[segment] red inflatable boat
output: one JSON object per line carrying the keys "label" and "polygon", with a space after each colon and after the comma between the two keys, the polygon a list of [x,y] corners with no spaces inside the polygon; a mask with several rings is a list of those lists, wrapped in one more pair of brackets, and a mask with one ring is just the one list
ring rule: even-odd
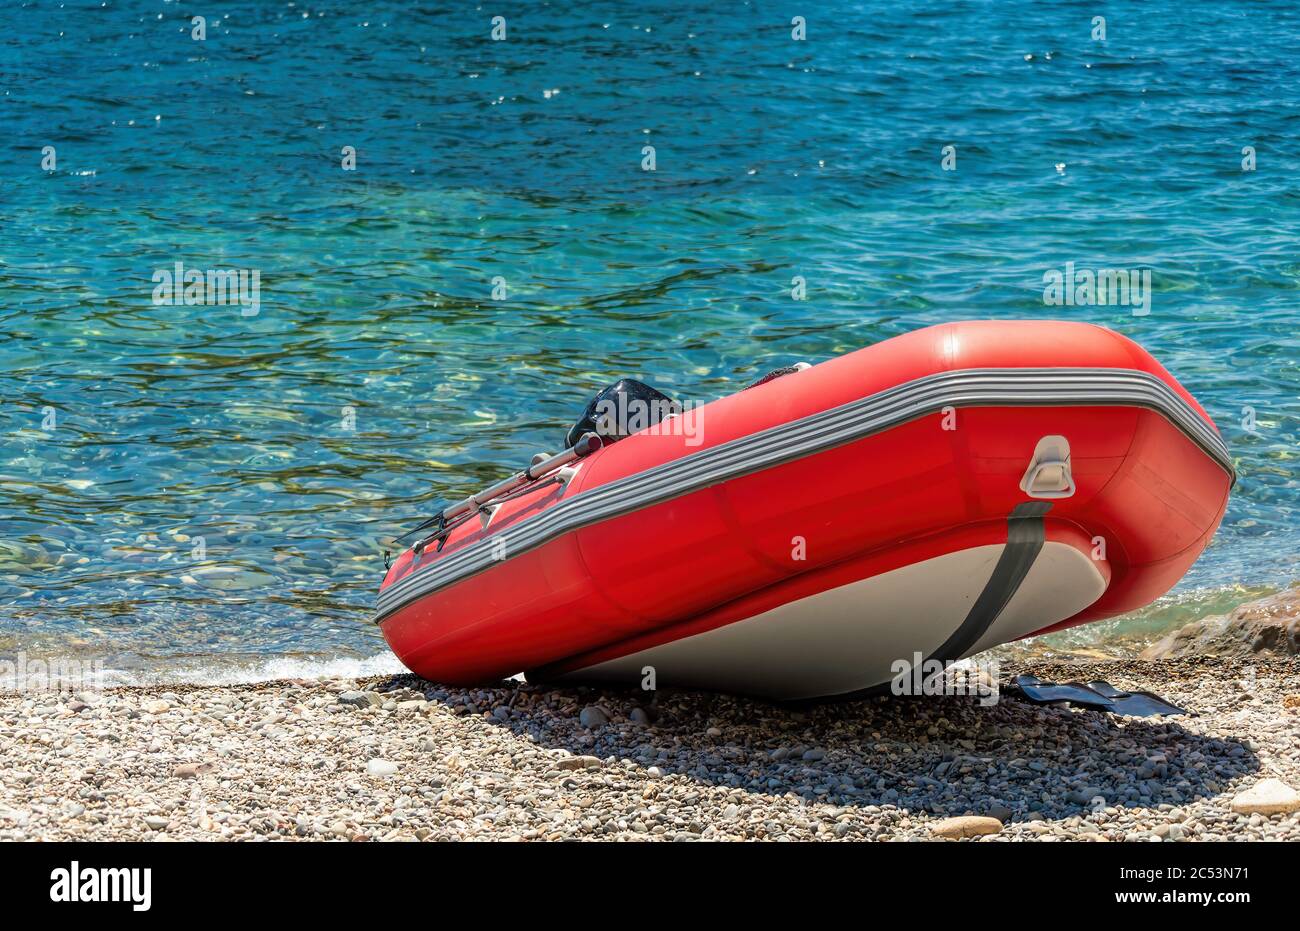
{"label": "red inflatable boat", "polygon": [[[519,673],[548,680],[641,682],[651,667],[656,683],[801,699],[849,695],[890,682],[901,659],[954,660],[1005,642],[1135,610],[1168,591],[1197,559],[1220,523],[1235,475],[1228,451],[1208,415],[1179,383],[1137,344],[1107,329],[1073,322],[964,322],[923,329],[816,365],[780,370],[752,387],[689,411],[634,381],[602,392],[604,412],[577,424],[564,454],[536,457],[529,469],[444,510],[419,530],[427,535],[394,562],[381,588],[376,618],[389,645],[410,669],[431,680],[465,685]],[[611,414],[646,408],[647,400],[671,405],[630,428]]]}

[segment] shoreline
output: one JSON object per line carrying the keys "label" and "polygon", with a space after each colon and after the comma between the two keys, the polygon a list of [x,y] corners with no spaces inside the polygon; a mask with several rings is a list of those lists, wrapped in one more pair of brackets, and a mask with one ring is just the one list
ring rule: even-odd
{"label": "shoreline", "polygon": [[1058,680],[1104,678],[1116,686],[1153,691],[1199,715],[1154,719],[1031,705],[1005,695],[985,708],[975,697],[881,698],[795,709],[727,695],[666,690],[647,708],[643,693],[585,688],[550,688],[511,682],[496,688],[446,688],[407,675],[223,685],[127,686],[89,694],[0,691],[0,840],[258,840],[641,839],[910,840],[993,829],[989,822],[938,823],[967,815],[996,818],[1002,826],[978,841],[1300,839],[1300,814],[1236,814],[1233,797],[1268,778],[1300,785],[1300,659],[1197,659],[1003,663],[1003,681],[1020,671]]}

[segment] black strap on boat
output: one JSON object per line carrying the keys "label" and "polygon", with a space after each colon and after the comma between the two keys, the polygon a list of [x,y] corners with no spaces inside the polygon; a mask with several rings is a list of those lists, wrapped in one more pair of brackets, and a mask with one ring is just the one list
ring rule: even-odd
{"label": "black strap on boat", "polygon": [[[944,642],[927,657],[927,661],[938,660],[946,666],[969,652],[985,634],[1019,589],[1045,543],[1044,517],[1051,507],[1051,502],[1033,501],[1017,505],[1008,517],[1008,540],[985,585],[963,621]],[[860,699],[888,693],[889,682],[846,693],[792,701],[785,703],[795,707]]]}
{"label": "black strap on boat", "polygon": [[1008,519],[1008,541],[990,577],[963,622],[929,658],[948,663],[961,658],[981,639],[1016,593],[1045,543],[1044,515],[1052,508],[1050,502],[1034,501],[1016,505]]}

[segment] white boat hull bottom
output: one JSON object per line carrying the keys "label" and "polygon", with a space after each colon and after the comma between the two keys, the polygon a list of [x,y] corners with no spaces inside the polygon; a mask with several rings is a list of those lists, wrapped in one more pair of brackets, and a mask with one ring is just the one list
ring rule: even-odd
{"label": "white boat hull bottom", "polygon": [[[819,593],[727,625],[560,675],[562,682],[642,682],[644,667],[653,667],[657,686],[696,688],[765,696],[780,700],[798,700],[842,695],[886,684],[895,678],[899,660],[911,663],[916,652],[926,657],[945,643],[967,617],[1002,556],[1005,544],[993,544],[957,551]],[[1079,613],[1103,595],[1107,582],[1088,555],[1069,545],[1047,541],[1013,596],[965,656],[1021,637]]]}

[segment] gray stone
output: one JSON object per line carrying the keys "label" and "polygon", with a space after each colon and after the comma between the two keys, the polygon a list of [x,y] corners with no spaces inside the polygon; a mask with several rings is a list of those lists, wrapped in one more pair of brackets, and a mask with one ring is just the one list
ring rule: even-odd
{"label": "gray stone", "polygon": [[562,758],[556,762],[557,769],[564,771],[573,771],[587,769],[598,769],[604,765],[602,760],[594,756],[585,755],[581,756],[571,756]]}
{"label": "gray stone", "polygon": [[211,762],[192,762],[177,765],[173,770],[173,778],[192,779],[196,779],[213,771],[215,767]]}
{"label": "gray stone", "polygon": [[1253,814],[1268,815],[1295,812],[1300,809],[1300,794],[1284,782],[1275,778],[1268,778],[1235,796],[1231,803],[1232,811],[1239,814]]}
{"label": "gray stone", "polygon": [[348,691],[338,696],[337,701],[342,704],[358,707],[372,707],[382,705],[384,700],[378,693],[371,691]]}
{"label": "gray stone", "polygon": [[581,726],[590,729],[600,728],[609,723],[609,718],[605,711],[599,707],[594,705],[583,708],[579,716],[579,722]]}
{"label": "gray stone", "polygon": [[984,814],[997,820],[1005,824],[1011,820],[1013,816],[1012,810],[1004,805],[997,803],[986,806]]}
{"label": "gray stone", "polygon": [[394,775],[398,772],[399,767],[396,763],[379,758],[375,758],[368,761],[367,766],[367,774],[379,777],[386,777]]}

